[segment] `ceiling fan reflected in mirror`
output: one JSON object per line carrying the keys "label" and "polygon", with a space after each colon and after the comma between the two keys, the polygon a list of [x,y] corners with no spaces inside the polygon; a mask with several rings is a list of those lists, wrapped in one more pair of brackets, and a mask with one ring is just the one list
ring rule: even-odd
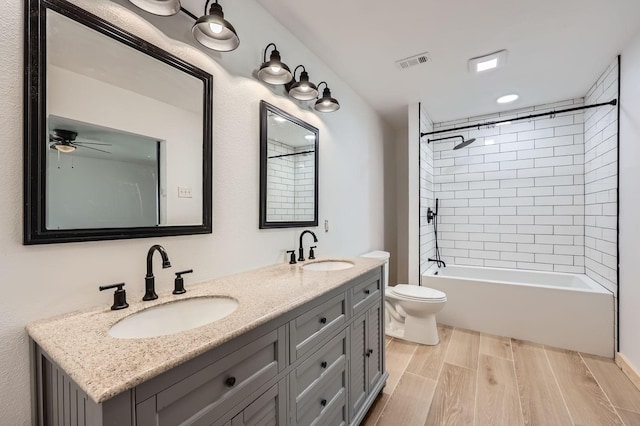
{"label": "ceiling fan reflected in mirror", "polygon": [[86,145],[111,146],[111,143],[105,143],[81,141],[76,141],[78,133],[73,131],[60,129],[53,129],[49,135],[50,148],[63,153],[69,153],[73,152],[78,148],[82,148],[102,152],[107,154],[111,154],[111,152]]}

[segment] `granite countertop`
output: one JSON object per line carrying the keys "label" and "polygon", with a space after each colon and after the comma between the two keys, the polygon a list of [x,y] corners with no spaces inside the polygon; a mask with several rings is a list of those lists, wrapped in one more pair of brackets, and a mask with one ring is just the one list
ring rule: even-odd
{"label": "granite countertop", "polygon": [[[34,322],[27,326],[28,335],[97,403],[101,403],[271,320],[294,309],[335,288],[383,264],[380,260],[365,258],[331,258],[337,260],[346,260],[355,263],[354,268],[328,272],[306,271],[301,266],[312,262],[299,263],[295,265],[279,264],[187,286],[187,294],[173,296],[170,291],[159,295],[159,300],[145,302],[129,300],[130,308],[118,311],[111,311],[108,305]],[[168,302],[189,298],[207,296],[223,296],[235,298],[239,303],[237,310],[228,316],[208,325],[171,335],[137,339],[117,339],[106,334],[110,327],[123,318],[147,308]]]}

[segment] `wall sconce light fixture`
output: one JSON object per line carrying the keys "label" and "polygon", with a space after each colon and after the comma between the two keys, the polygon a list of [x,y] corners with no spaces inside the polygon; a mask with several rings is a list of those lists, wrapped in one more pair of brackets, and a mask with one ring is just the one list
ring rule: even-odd
{"label": "wall sconce light fixture", "polygon": [[[287,84],[294,78],[288,66],[284,63],[281,60],[280,54],[274,43],[269,43],[264,51],[263,62],[258,72],[258,78],[263,82],[274,85]],[[271,53],[269,62],[266,59],[266,55],[270,46],[273,46],[273,50]]]}
{"label": "wall sconce light fixture", "polygon": [[331,96],[331,93],[326,82],[324,81],[318,84],[318,88],[323,84],[325,84],[325,89],[324,89],[322,98],[318,99],[315,104],[314,107],[317,111],[325,113],[334,112],[338,110],[340,106],[337,100]]}
{"label": "wall sconce light fixture", "polygon": [[[293,76],[293,83],[290,87],[288,92],[290,96],[298,100],[305,101],[316,99],[318,95],[318,90],[315,84],[309,81],[309,77],[305,67],[303,65],[299,65],[294,69]],[[299,68],[303,68],[299,78],[299,79],[296,83],[295,79],[295,74]]]}
{"label": "wall sconce light fixture", "polygon": [[138,7],[150,13],[161,16],[171,16],[176,14],[180,11],[181,7],[180,0],[128,0],[133,4]]}
{"label": "wall sconce light fixture", "polygon": [[192,33],[194,37],[199,43],[208,48],[214,50],[224,52],[235,50],[239,46],[240,41],[235,29],[228,21],[224,19],[224,15],[222,7],[218,4],[218,0],[210,5],[209,13],[206,15],[207,5],[211,0],[208,0],[205,6],[205,15],[198,19],[192,28]]}
{"label": "wall sconce light fixture", "polygon": [[234,27],[225,19],[222,7],[218,4],[218,0],[213,3],[209,0],[205,1],[204,15],[199,18],[180,6],[180,0],[128,0],[133,4],[141,9],[153,14],[161,16],[172,16],[182,11],[196,21],[192,29],[192,35],[199,43],[208,48],[216,51],[225,52],[234,50],[239,46],[240,40]]}

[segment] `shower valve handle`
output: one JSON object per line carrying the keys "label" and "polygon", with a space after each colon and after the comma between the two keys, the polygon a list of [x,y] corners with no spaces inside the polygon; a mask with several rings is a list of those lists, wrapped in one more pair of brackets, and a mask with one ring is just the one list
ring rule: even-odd
{"label": "shower valve handle", "polygon": [[435,213],[431,208],[428,208],[427,213],[427,222],[430,224],[434,219],[436,214]]}

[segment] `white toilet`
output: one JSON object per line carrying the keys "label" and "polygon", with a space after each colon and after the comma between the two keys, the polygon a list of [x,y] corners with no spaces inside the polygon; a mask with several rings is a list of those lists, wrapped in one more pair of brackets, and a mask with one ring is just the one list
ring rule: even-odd
{"label": "white toilet", "polygon": [[447,300],[445,293],[434,289],[413,285],[399,284],[394,287],[388,286],[388,269],[390,254],[384,251],[374,251],[361,256],[385,260],[384,270],[385,292],[385,333],[389,336],[426,345],[437,345],[439,340],[436,322],[436,314],[442,310]]}

